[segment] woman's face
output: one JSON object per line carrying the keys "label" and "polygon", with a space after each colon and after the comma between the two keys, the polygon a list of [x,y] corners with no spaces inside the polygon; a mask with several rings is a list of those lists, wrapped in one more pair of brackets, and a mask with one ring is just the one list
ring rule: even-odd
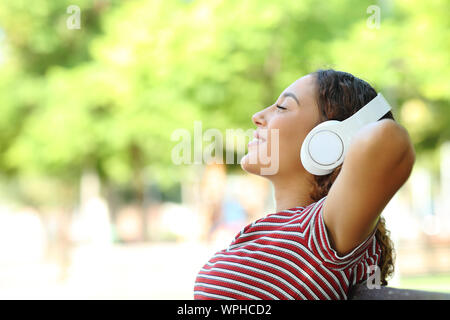
{"label": "woman's face", "polygon": [[[274,104],[256,113],[251,117],[257,128],[254,135],[260,139],[255,139],[249,143],[248,152],[241,160],[241,167],[247,172],[260,175],[283,176],[305,171],[301,163],[300,156],[300,150],[303,142],[307,134],[320,122],[318,106],[315,100],[316,93],[315,76],[311,75],[307,75],[297,80],[285,89]],[[264,171],[272,173],[265,174]]]}

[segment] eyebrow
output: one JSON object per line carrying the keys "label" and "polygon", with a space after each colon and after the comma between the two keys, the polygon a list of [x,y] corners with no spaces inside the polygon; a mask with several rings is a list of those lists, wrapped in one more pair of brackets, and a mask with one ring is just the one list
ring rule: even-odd
{"label": "eyebrow", "polygon": [[283,93],[282,97],[291,97],[296,101],[298,106],[300,106],[299,100],[297,98],[293,93],[289,92],[284,92],[286,93]]}

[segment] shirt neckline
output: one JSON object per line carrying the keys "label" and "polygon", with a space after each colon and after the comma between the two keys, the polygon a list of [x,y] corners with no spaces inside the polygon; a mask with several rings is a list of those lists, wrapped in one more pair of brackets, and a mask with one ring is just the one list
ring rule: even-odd
{"label": "shirt neckline", "polygon": [[306,208],[302,206],[299,206],[291,208],[281,210],[278,212],[289,211],[299,211],[297,210],[302,209]]}

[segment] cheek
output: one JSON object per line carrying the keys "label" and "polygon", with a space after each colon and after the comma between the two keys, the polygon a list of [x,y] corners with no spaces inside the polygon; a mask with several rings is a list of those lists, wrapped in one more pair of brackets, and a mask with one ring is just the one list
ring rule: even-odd
{"label": "cheek", "polygon": [[[296,150],[300,151],[301,145],[307,133],[302,130],[302,125],[300,122],[288,121],[280,121],[273,123],[269,129],[275,129],[275,131],[269,130],[269,144],[276,143],[278,142],[280,152],[286,152],[291,153]],[[276,132],[278,132],[278,138],[276,133]]]}
{"label": "cheek", "polygon": [[300,152],[302,144],[308,132],[305,128],[305,124],[300,121],[291,121],[287,122],[282,123],[275,123],[270,127],[273,129],[278,129],[278,139],[277,138],[275,134],[271,135],[268,141],[269,154],[271,150],[275,151],[277,149],[272,147],[272,144],[277,143],[277,139],[278,141],[278,148],[280,163],[281,167],[288,167],[297,165],[300,161]]}

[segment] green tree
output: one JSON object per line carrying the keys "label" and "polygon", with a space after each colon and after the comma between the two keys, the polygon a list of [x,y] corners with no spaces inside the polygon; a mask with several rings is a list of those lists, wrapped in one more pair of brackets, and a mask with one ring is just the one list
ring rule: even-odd
{"label": "green tree", "polygon": [[[410,130],[418,153],[433,152],[442,141],[450,138],[449,83],[446,79],[449,69],[449,23],[446,15],[450,4],[445,1],[380,1],[376,3],[380,10],[380,28],[372,28],[366,23],[371,14],[366,11],[373,1],[270,1],[266,0],[228,1],[137,0],[133,1],[52,1],[37,0],[31,5],[24,1],[1,2],[0,6],[1,50],[3,57],[0,76],[0,169],[14,177],[33,175],[51,176],[66,183],[75,183],[85,169],[94,168],[106,183],[132,187],[141,199],[146,181],[151,178],[167,189],[182,178],[189,166],[174,166],[170,152],[177,142],[170,139],[175,129],[184,128],[193,131],[194,120],[201,120],[203,129],[217,128],[224,133],[227,128],[255,128],[250,117],[257,111],[273,103],[284,88],[298,78],[319,68],[331,67],[352,73],[368,81],[385,94],[393,104],[395,117]],[[81,29],[67,29],[67,6],[77,4],[81,10]],[[419,111],[424,117],[414,117]]]}

